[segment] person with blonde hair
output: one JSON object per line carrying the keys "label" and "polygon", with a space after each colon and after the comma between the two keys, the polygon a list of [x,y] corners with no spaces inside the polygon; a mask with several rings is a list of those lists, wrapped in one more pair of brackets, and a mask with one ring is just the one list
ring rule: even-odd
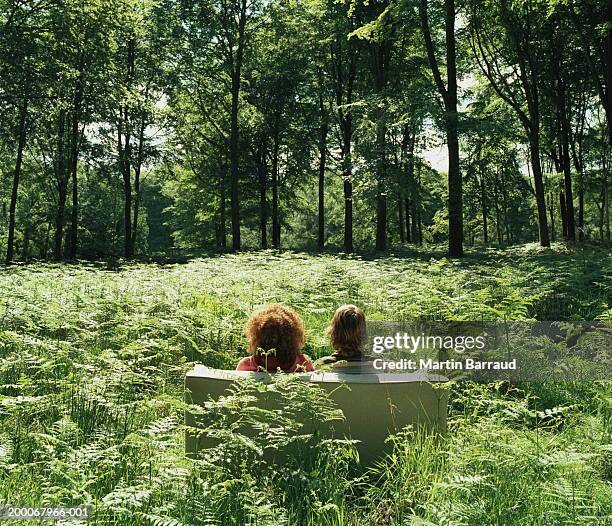
{"label": "person with blonde hair", "polygon": [[308,356],[302,353],[305,342],[304,323],[298,314],[291,308],[278,304],[271,304],[257,311],[248,319],[245,330],[248,341],[247,351],[250,355],[240,360],[235,370],[242,371],[255,371],[284,372],[288,373],[312,371],[314,367]]}

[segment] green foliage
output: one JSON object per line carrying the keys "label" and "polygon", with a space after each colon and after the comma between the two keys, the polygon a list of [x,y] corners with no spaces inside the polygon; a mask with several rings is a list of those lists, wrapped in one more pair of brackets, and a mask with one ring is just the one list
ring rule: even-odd
{"label": "green foliage", "polygon": [[[183,374],[195,362],[230,370],[244,353],[243,321],[260,304],[281,301],[296,307],[307,326],[307,351],[313,358],[330,352],[323,331],[338,303],[351,301],[363,306],[371,319],[449,318],[454,319],[545,317],[552,313],[562,319],[608,312],[603,298],[610,291],[608,254],[602,250],[541,256],[528,247],[514,252],[489,251],[487,258],[469,255],[461,264],[426,252],[371,260],[270,252],[248,253],[197,259],[181,264],[129,264],[31,265],[3,270],[0,281],[0,501],[37,505],[93,505],[96,522],[115,525],[233,524],[367,526],[374,524],[519,524],[557,521],[561,524],[593,524],[611,514],[610,475],[611,400],[609,384],[454,384],[451,399],[448,436],[438,437],[408,429],[393,438],[393,453],[372,470],[364,470],[356,461],[351,443],[327,438],[325,421],[343,417],[328,399],[291,377],[282,376],[268,387],[241,382],[224,398],[206,405],[207,433],[220,441],[197,460],[183,457],[182,394]],[[285,400],[279,407],[261,408],[252,403],[257,389],[266,389]],[[272,464],[271,456],[286,455],[285,464]],[[313,426],[299,428],[305,420]]]}

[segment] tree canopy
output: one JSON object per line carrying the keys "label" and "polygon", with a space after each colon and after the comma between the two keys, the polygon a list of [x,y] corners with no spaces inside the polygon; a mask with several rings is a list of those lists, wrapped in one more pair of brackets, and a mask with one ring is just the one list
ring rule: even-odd
{"label": "tree canopy", "polygon": [[184,0],[0,0],[0,241],[7,263],[16,260],[147,256],[179,250],[237,250],[262,247],[352,251],[384,250],[406,244],[445,243],[451,257],[461,257],[465,246],[505,245],[530,241],[610,242],[609,189],[611,126],[612,25],[608,6],[591,0],[207,0],[192,3]]}

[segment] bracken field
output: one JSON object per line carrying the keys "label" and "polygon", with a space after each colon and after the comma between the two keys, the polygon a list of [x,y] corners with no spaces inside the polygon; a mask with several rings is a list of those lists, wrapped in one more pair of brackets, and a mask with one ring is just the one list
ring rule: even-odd
{"label": "bracken field", "polygon": [[[212,406],[211,432],[226,438],[199,460],[186,459],[183,450],[183,375],[195,362],[230,370],[245,352],[244,321],[256,306],[276,301],[291,305],[303,316],[307,329],[307,353],[314,358],[330,352],[324,330],[336,306],[347,301],[362,306],[370,319],[404,320],[420,318],[441,320],[518,319],[557,320],[611,320],[612,260],[608,249],[597,248],[540,250],[531,245],[501,251],[491,250],[454,263],[436,252],[412,251],[377,259],[269,251],[198,257],[170,263],[125,263],[31,264],[0,269],[0,502],[38,506],[92,505],[93,515],[88,524],[176,526],[181,525],[612,525],[612,391],[609,383],[453,384],[450,401],[448,433],[442,437],[407,429],[392,438],[394,453],[372,468],[361,467],[350,442],[303,435],[291,438],[298,416],[315,419],[337,414],[330,401],[286,377],[276,382],[288,401],[280,413],[252,410],[254,386],[246,382]],[[297,454],[281,466],[271,466],[262,453],[263,446],[284,448],[291,440]],[[241,425],[260,425],[261,432],[252,439],[240,434],[231,415],[241,414]]]}

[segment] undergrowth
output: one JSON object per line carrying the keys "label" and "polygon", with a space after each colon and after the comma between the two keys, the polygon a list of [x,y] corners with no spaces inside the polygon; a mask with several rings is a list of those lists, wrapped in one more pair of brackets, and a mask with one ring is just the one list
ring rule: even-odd
{"label": "undergrowth", "polygon": [[[88,524],[121,525],[405,525],[537,525],[612,524],[612,395],[609,384],[453,384],[447,437],[440,437],[409,429],[391,438],[393,453],[368,471],[359,464],[352,443],[332,439],[316,429],[299,433],[298,416],[341,418],[329,400],[284,376],[273,385],[288,401],[283,412],[265,411],[254,406],[253,384],[243,383],[208,409],[210,434],[223,439],[198,461],[183,455],[183,374],[196,362],[219,368],[232,368],[245,351],[243,322],[256,306],[276,301],[291,305],[303,316],[307,329],[307,353],[314,357],[330,352],[323,331],[337,305],[348,301],[362,306],[370,319],[610,319],[611,263],[606,250],[589,249],[560,254],[515,251],[492,251],[457,262],[423,253],[368,259],[262,252],[204,258],[173,265],[136,264],[112,266],[82,262],[77,265],[37,264],[0,270],[0,503],[46,506],[92,505],[95,514]],[[259,432],[249,439],[230,417],[241,413],[241,425],[258,426]],[[269,462],[270,449],[293,452],[281,466]]]}

